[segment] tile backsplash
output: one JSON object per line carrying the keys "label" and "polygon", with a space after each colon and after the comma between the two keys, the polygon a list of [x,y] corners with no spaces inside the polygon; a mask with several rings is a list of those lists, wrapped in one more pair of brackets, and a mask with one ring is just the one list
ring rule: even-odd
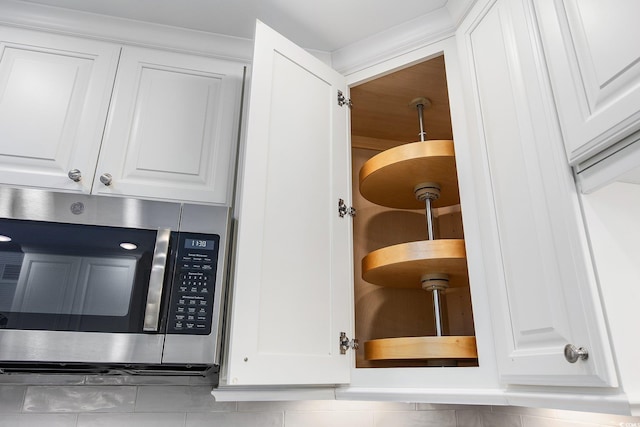
{"label": "tile backsplash", "polygon": [[0,427],[114,427],[214,427],[458,427],[592,427],[597,426],[640,427],[640,417],[628,417],[613,415],[512,407],[453,405],[439,405],[420,403],[327,401],[257,402],[215,402],[210,393],[210,386],[192,385],[62,385],[0,385]]}

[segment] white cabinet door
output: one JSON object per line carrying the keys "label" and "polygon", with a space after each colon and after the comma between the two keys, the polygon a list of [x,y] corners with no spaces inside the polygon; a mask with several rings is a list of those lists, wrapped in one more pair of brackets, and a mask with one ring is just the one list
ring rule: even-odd
{"label": "white cabinet door", "polygon": [[352,333],[351,219],[338,216],[338,199],[342,198],[349,204],[348,107],[338,105],[337,92],[346,90],[345,79],[322,62],[258,22],[256,33],[247,136],[241,177],[235,271],[226,378],[227,384],[331,384],[348,382],[352,354],[340,355],[339,332]]}
{"label": "white cabinet door", "polygon": [[[486,227],[483,241],[487,249],[487,270],[491,277],[488,284],[493,311],[497,355],[502,381],[513,384],[616,386],[616,377],[601,306],[590,260],[574,182],[565,159],[544,67],[540,60],[540,51],[528,1],[498,0],[485,9],[479,17],[465,28],[463,34],[473,85],[472,89],[485,170],[491,190],[484,195],[495,216],[495,227]],[[568,343],[589,350],[589,359],[569,364],[562,351]]]}
{"label": "white cabinet door", "polygon": [[[231,182],[230,178],[236,145],[244,67],[240,63],[168,52],[124,46],[121,57],[105,135],[94,182],[93,193],[223,204],[229,203]],[[100,179],[105,173],[111,176],[111,184],[105,185]]]}
{"label": "white cabinet door", "polygon": [[[17,29],[0,28],[0,183],[12,185],[42,187],[74,192],[89,193],[96,163],[120,50],[118,46],[101,42]],[[68,177],[68,172],[75,169],[83,175],[77,183]]]}
{"label": "white cabinet door", "polygon": [[538,19],[560,120],[568,159],[573,164],[583,161],[640,128],[640,42],[640,26],[636,23],[640,12],[640,2],[633,0],[621,0],[610,2],[595,0],[534,0],[535,8]]}

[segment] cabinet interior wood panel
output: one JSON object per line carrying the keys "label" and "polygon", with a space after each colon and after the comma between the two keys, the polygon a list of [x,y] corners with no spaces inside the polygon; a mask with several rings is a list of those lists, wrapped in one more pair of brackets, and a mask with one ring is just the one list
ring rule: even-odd
{"label": "cabinet interior wood panel", "polygon": [[[89,192],[98,152],[120,47],[106,43],[16,29],[0,29],[0,154],[0,182],[11,185],[49,187],[66,191]],[[85,178],[75,183],[67,175],[71,169],[79,169]]]}

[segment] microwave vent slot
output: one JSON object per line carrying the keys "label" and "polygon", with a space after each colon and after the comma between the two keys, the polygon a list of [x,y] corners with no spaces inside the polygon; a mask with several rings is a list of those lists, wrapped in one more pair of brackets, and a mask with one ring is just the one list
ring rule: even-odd
{"label": "microwave vent slot", "polygon": [[8,264],[4,264],[6,265],[2,265],[2,280],[7,280],[14,281],[18,280],[20,273],[21,269],[21,265]]}

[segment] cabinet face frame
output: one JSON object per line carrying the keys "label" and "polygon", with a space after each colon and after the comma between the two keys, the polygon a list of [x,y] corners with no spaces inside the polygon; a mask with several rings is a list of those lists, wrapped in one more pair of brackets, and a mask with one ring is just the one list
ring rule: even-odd
{"label": "cabinet face frame", "polygon": [[[464,109],[463,91],[455,37],[448,37],[379,63],[362,70],[357,70],[346,75],[348,87],[353,87],[379,77],[444,54],[458,176],[460,196],[462,203],[463,221],[475,331],[478,353],[479,367],[469,367],[431,368],[427,367],[413,368],[353,368],[350,387],[341,388],[339,393],[347,398],[351,395],[358,396],[362,388],[421,388],[424,394],[430,394],[429,389],[438,390],[431,398],[444,402],[452,401],[445,390],[452,390],[464,388],[473,388],[496,391],[488,393],[486,402],[500,403],[500,396],[491,328],[491,320],[487,308],[489,303],[486,292],[486,282],[480,240],[480,224],[477,219],[478,203],[473,189],[477,171],[472,158]],[[467,398],[466,393],[460,393],[456,401],[464,402]],[[469,398],[469,402],[477,401],[477,395]],[[419,96],[428,96],[428,94],[415,94]]]}

